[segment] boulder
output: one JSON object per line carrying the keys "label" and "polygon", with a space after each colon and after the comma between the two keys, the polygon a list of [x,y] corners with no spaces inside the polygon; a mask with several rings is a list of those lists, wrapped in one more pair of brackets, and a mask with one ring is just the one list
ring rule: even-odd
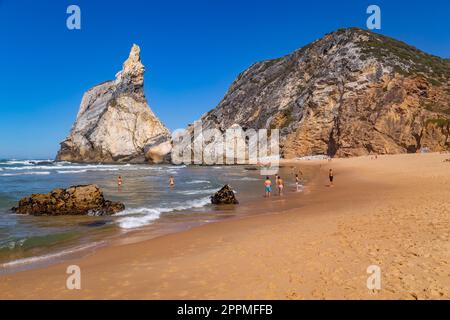
{"label": "boulder", "polygon": [[145,146],[144,151],[145,157],[148,162],[157,164],[165,162],[170,162],[171,156],[172,145],[170,141],[167,141],[166,137],[163,135],[158,137],[157,137],[151,141]]}
{"label": "boulder", "polygon": [[67,189],[55,189],[47,194],[34,194],[29,197],[24,198],[20,200],[17,207],[11,209],[18,214],[26,214],[38,216],[45,215],[55,216],[64,215],[91,215],[98,216],[115,214],[125,209],[125,207],[122,203],[105,200],[102,192],[98,186],[94,185],[81,185],[79,186],[73,186]]}
{"label": "boulder", "polygon": [[224,187],[217,192],[212,196],[211,197],[211,203],[214,204],[218,205],[223,204],[239,204],[238,200],[236,198],[234,193],[232,189],[229,185],[225,185]]}

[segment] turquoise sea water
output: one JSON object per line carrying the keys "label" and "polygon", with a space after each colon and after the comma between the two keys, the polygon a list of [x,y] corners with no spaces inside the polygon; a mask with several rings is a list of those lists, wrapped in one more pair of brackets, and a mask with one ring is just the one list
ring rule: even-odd
{"label": "turquoise sea water", "polygon": [[[50,160],[0,160],[0,263],[3,267],[33,260],[44,255],[62,255],[76,248],[85,248],[101,243],[109,237],[145,228],[152,232],[171,229],[175,226],[204,223],[234,215],[233,209],[219,210],[211,206],[209,197],[227,183],[233,187],[242,204],[260,198],[263,192],[261,185],[263,178],[258,170],[249,170],[243,166],[212,167],[161,165],[122,165],[78,164],[66,162],[54,162]],[[92,183],[97,184],[103,191],[106,199],[124,202],[126,210],[110,217],[67,216],[57,217],[38,217],[14,214],[10,210],[20,199],[33,193],[48,193],[53,189]],[[173,189],[168,187],[169,176],[174,176],[176,185]],[[118,175],[123,177],[123,185],[120,189],[116,183]]]}

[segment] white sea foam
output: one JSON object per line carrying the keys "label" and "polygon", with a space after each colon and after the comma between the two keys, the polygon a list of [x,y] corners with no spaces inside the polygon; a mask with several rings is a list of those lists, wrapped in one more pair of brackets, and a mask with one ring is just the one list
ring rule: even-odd
{"label": "white sea foam", "polygon": [[71,165],[61,166],[55,165],[57,166],[51,165],[43,165],[39,166],[32,166],[12,167],[6,168],[4,169],[17,171],[36,170],[74,170],[78,169],[78,170],[82,169],[95,170],[100,170],[121,169],[119,168],[124,167],[126,166],[104,165]]}
{"label": "white sea foam", "polygon": [[[132,165],[25,165],[27,166],[13,167],[7,167],[3,169],[7,170],[16,171],[39,170],[55,170],[60,171],[77,170],[100,171],[115,171],[122,170],[126,171],[147,170],[163,170],[159,167],[154,166]],[[168,170],[175,170],[175,167],[174,167]]]}
{"label": "white sea foam", "polygon": [[166,168],[173,169],[182,169],[188,167],[185,165],[173,165]]}
{"label": "white sea foam", "polygon": [[217,187],[216,189],[211,189],[195,190],[191,190],[181,191],[179,192],[180,194],[189,195],[208,194],[212,194],[218,191]]}
{"label": "white sea foam", "polygon": [[45,162],[53,162],[53,160],[19,160],[11,159],[13,160],[9,160],[0,162],[0,164],[13,165],[33,165],[34,163]]}
{"label": "white sea foam", "polygon": [[237,177],[231,180],[238,181],[259,181],[260,179],[249,177]]}
{"label": "white sea foam", "polygon": [[40,171],[38,172],[30,172],[12,173],[6,173],[0,174],[0,176],[15,176],[32,175],[48,175],[51,173],[47,171]]}
{"label": "white sea foam", "polygon": [[87,169],[84,169],[80,170],[68,170],[64,171],[58,170],[57,173],[62,174],[69,174],[84,173],[88,171]]}
{"label": "white sea foam", "polygon": [[210,203],[210,197],[206,197],[204,198],[191,200],[181,203],[175,203],[172,207],[162,208],[130,208],[116,214],[113,216],[125,216],[125,217],[118,219],[117,222],[121,228],[126,229],[131,229],[141,227],[149,224],[158,219],[162,213],[165,213],[203,207]]}
{"label": "white sea foam", "polygon": [[43,261],[57,258],[75,253],[81,251],[96,247],[105,243],[105,241],[100,241],[94,243],[65,250],[58,252],[45,255],[26,258],[16,260],[2,264],[0,264],[0,268],[11,268],[16,266],[29,264]]}
{"label": "white sea foam", "polygon": [[[136,209],[134,214],[140,214],[140,216],[125,217],[118,220],[119,226],[124,229],[129,229],[141,227],[147,225],[153,221],[158,219],[159,218],[161,213],[158,211],[154,209],[144,208],[138,208],[140,209]],[[129,212],[133,212],[132,208]]]}
{"label": "white sea foam", "polygon": [[200,184],[207,183],[209,184],[210,182],[206,180],[195,180],[191,181],[185,183],[187,184]]}

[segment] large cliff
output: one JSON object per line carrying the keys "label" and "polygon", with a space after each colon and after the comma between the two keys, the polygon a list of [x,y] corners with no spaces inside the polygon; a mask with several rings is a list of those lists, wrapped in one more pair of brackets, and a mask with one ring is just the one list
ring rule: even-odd
{"label": "large cliff", "polygon": [[320,154],[342,157],[372,154],[387,154],[416,152],[424,148],[434,151],[450,150],[449,128],[450,118],[450,60],[432,56],[394,39],[356,28],[349,28],[336,31],[282,58],[256,63],[238,76],[219,105],[201,118],[204,129],[217,128],[223,131],[237,124],[246,129],[280,128],[282,156],[286,158]]}
{"label": "large cliff", "polygon": [[153,113],[149,107],[144,94],[144,73],[145,69],[140,59],[140,50],[137,45],[133,45],[128,59],[124,62],[122,71],[117,74],[115,80],[102,83],[90,89],[84,94],[76,120],[67,139],[61,143],[61,148],[57,156],[57,160],[84,162],[158,162],[166,160],[171,148],[169,132]]}

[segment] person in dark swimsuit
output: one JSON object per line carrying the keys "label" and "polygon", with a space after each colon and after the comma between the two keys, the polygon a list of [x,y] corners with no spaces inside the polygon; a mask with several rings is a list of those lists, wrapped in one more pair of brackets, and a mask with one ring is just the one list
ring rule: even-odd
{"label": "person in dark swimsuit", "polygon": [[330,186],[333,186],[333,183],[334,177],[332,169],[329,169],[329,174]]}

